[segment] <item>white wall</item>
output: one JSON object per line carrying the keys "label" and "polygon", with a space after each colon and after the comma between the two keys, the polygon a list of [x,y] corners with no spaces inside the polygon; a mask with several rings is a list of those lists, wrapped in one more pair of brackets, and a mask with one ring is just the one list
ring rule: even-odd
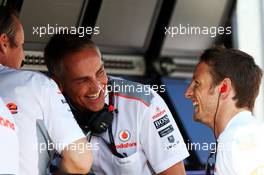
{"label": "white wall", "polygon": [[[255,61],[263,70],[264,66],[264,41],[263,43],[264,35],[264,16],[263,18],[264,12],[264,5],[262,0],[237,0],[237,8],[234,17],[234,21],[233,25],[234,25],[233,31],[234,41],[234,46],[239,49],[250,54],[255,58]],[[264,79],[262,79],[262,83],[259,96],[256,101],[254,111],[254,115],[260,120],[264,120],[264,100],[263,83]]]}

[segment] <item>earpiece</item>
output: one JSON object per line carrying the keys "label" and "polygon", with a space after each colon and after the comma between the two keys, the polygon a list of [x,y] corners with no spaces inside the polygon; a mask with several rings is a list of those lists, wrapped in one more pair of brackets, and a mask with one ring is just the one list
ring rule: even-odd
{"label": "earpiece", "polygon": [[220,93],[222,93],[226,92],[227,88],[227,85],[225,84],[223,84],[220,90]]}

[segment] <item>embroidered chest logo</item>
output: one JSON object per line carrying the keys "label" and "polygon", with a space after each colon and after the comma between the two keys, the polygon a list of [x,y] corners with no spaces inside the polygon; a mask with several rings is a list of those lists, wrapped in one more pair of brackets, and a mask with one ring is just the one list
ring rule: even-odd
{"label": "embroidered chest logo", "polygon": [[125,142],[129,140],[131,136],[130,132],[127,130],[121,130],[119,133],[119,139],[123,142]]}

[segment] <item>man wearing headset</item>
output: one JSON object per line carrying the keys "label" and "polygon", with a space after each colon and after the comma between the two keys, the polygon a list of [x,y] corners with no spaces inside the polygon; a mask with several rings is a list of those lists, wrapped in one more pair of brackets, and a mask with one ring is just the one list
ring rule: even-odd
{"label": "man wearing headset", "polygon": [[[24,175],[46,174],[49,163],[52,158],[52,155],[55,149],[60,152],[63,158],[60,166],[60,170],[66,173],[85,173],[89,171],[92,160],[91,151],[87,149],[79,149],[78,145],[85,145],[88,143],[84,135],[74,119],[64,98],[60,92],[55,82],[42,74],[29,71],[16,70],[20,68],[24,56],[23,49],[24,37],[23,28],[15,12],[5,7],[0,6],[0,96],[7,105],[13,115],[18,131],[18,137],[20,149],[19,160],[19,169],[17,173]],[[8,155],[5,158],[3,153],[0,157],[6,159],[6,162],[0,164],[0,169],[9,167],[5,167],[9,161]],[[10,127],[7,120],[2,119],[0,123],[6,127]],[[8,145],[10,148],[18,146],[15,143]],[[5,140],[1,140],[1,145],[5,144]],[[11,153],[5,150],[0,150],[10,154],[11,157]],[[70,147],[72,144],[75,148]],[[18,167],[15,165],[14,170]]]}
{"label": "man wearing headset", "polygon": [[206,125],[212,128],[218,143],[216,161],[215,174],[222,175],[244,175],[263,174],[264,170],[264,151],[263,126],[252,116],[252,112],[255,100],[259,92],[259,88],[261,83],[262,73],[261,69],[256,65],[253,58],[249,55],[241,51],[233,49],[228,49],[220,47],[215,47],[204,51],[195,70],[192,81],[185,93],[185,97],[193,101],[194,110],[193,119]]}
{"label": "man wearing headset", "polygon": [[[77,121],[93,144],[97,144],[99,149],[93,150],[94,161],[92,166],[92,170],[96,175],[105,174],[122,175],[120,174],[133,175],[137,175],[142,174],[147,175],[155,173],[157,174],[168,175],[176,174],[180,175],[185,174],[183,160],[189,155],[181,135],[171,113],[165,103],[157,93],[150,89],[150,93],[125,90],[124,87],[130,86],[133,90],[133,86],[140,87],[144,85],[112,77],[107,77],[104,67],[100,51],[92,41],[86,38],[82,38],[77,35],[58,34],[52,37],[45,49],[44,57],[49,71],[51,75],[58,84],[69,103]],[[101,126],[104,130],[100,131]]]}

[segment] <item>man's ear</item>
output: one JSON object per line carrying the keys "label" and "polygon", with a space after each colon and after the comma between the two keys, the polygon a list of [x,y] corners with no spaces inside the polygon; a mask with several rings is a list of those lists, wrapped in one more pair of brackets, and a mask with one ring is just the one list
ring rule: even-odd
{"label": "man's ear", "polygon": [[51,76],[51,77],[57,84],[61,92],[63,92],[63,88],[62,83],[58,77],[54,75]]}
{"label": "man's ear", "polygon": [[221,94],[222,98],[227,98],[227,96],[231,93],[232,89],[233,89],[231,80],[229,78],[225,78],[220,84],[220,88],[221,87],[219,91]]}
{"label": "man's ear", "polygon": [[0,34],[0,50],[1,54],[4,54],[4,56],[7,52],[7,50],[9,46],[9,40],[8,36],[4,33],[2,34]]}

